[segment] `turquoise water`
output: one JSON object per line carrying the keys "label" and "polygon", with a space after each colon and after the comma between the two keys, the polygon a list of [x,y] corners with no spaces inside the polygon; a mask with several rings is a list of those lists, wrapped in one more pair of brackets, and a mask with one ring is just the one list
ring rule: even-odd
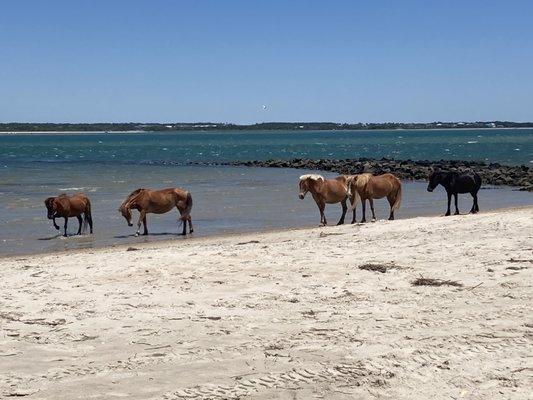
{"label": "turquoise water", "polygon": [[[510,164],[532,164],[533,130],[492,130],[465,131],[295,132],[243,132],[139,134],[33,135],[0,135],[0,255],[26,254],[168,239],[184,240],[177,236],[176,212],[158,216],[148,215],[148,223],[151,236],[134,238],[135,228],[129,228],[117,210],[122,200],[133,190],[139,187],[159,188],[180,186],[190,190],[194,198],[193,217],[196,236],[280,228],[318,225],[319,217],[316,206],[310,196],[302,201],[298,199],[298,178],[305,170],[186,166],[190,162],[205,162],[304,157],[318,158],[385,157],[424,159],[450,158],[484,160]],[[47,196],[83,191],[92,199],[95,234],[65,238],[60,237],[47,219],[43,201]],[[424,182],[404,182],[403,206],[397,213],[397,218],[443,214],[445,207],[445,195],[442,189],[427,194]],[[480,206],[482,210],[533,204],[533,194],[502,188],[480,191]],[[335,224],[340,215],[340,206],[331,204],[326,210],[329,222]],[[379,218],[387,217],[387,202],[379,199],[376,203]],[[460,210],[467,211],[471,205],[470,196],[460,196]],[[69,230],[73,234],[77,228],[77,221],[71,219]]]}

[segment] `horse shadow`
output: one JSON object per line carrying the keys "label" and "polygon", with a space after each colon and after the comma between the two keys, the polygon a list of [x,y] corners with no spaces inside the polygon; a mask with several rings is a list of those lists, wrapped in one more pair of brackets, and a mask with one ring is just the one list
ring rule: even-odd
{"label": "horse shadow", "polygon": [[170,232],[159,232],[157,233],[150,233],[147,235],[142,235],[136,236],[135,234],[119,235],[115,235],[114,238],[117,239],[123,239],[135,237],[144,237],[146,238],[154,236],[156,237],[159,236],[175,236],[180,237],[184,236],[184,235],[180,233]]}
{"label": "horse shadow", "polygon": [[52,240],[63,237],[61,234],[58,234],[53,236],[47,237],[38,238],[38,240],[43,241],[47,241]]}

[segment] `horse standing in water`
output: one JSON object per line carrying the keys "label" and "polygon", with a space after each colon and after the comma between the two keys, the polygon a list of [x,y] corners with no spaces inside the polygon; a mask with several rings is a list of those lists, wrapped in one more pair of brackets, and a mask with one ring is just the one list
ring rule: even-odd
{"label": "horse standing in water", "polygon": [[348,177],[348,193],[351,201],[353,212],[353,216],[352,223],[355,223],[355,207],[358,196],[362,204],[362,215],[361,223],[366,222],[366,200],[368,200],[372,211],[372,219],[376,220],[373,202],[374,199],[380,199],[386,196],[390,206],[389,220],[394,220],[394,211],[400,207],[402,194],[401,181],[396,177],[389,173],[381,175],[375,176],[369,173],[362,173],[364,174],[355,175]]}
{"label": "horse standing in water", "polygon": [[138,222],[136,236],[139,236],[140,232],[141,223],[144,223],[144,235],[148,235],[146,216],[147,213],[163,214],[175,207],[179,210],[180,214],[179,220],[183,223],[183,228],[182,235],[186,235],[186,231],[187,221],[189,224],[189,233],[193,233],[193,227],[190,213],[193,205],[191,194],[186,190],[179,188],[170,188],[159,190],[153,190],[140,188],[131,193],[121,205],[119,211],[126,220],[129,226],[133,226],[131,210],[136,209],[140,213]]}
{"label": "horse standing in water", "polygon": [[458,194],[470,193],[473,198],[473,204],[470,213],[475,213],[479,212],[478,199],[477,195],[482,183],[480,176],[475,172],[469,172],[461,173],[454,171],[447,171],[435,170],[430,175],[427,191],[431,192],[440,184],[444,187],[447,193],[447,210],[445,216],[449,216],[451,213],[450,208],[452,195],[454,196],[455,210],[455,215],[459,215],[458,202]]}
{"label": "horse standing in water", "polygon": [[347,176],[340,176],[333,179],[324,179],[321,175],[315,174],[308,174],[300,176],[299,185],[299,198],[303,200],[307,192],[310,192],[318,207],[320,212],[320,221],[321,225],[327,225],[327,221],[324,213],[325,205],[328,204],[341,203],[342,209],[342,215],[337,224],[338,225],[344,224],[344,221],[347,210],[347,206],[346,202],[348,195],[347,180]]}
{"label": "horse standing in water", "polygon": [[[82,221],[84,230],[88,224],[90,227],[90,233],[93,234],[93,225],[91,213],[91,204],[89,199],[86,195],[79,193],[72,196],[68,196],[64,194],[56,197],[49,197],[44,202],[47,209],[47,218],[53,220],[53,226],[58,230],[60,229],[55,220],[57,218],[64,218],[64,232],[63,236],[67,238],[67,233],[68,217],[77,217],[79,224],[77,235],[81,235],[82,231]],[[84,216],[83,221],[82,218],[82,213]]]}

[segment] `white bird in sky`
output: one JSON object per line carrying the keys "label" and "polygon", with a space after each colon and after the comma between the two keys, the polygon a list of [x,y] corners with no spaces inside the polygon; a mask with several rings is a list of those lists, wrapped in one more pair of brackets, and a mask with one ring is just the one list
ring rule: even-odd
{"label": "white bird in sky", "polygon": [[262,105],[263,110],[266,110],[267,108],[267,106],[266,105]]}

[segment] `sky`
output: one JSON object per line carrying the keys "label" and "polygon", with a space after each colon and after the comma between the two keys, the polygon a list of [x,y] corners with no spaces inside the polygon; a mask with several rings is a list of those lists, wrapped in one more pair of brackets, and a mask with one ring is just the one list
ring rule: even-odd
{"label": "sky", "polygon": [[505,120],[533,122],[533,1],[450,0],[428,1],[374,1],[182,0],[93,0],[3,1],[0,16],[0,122],[196,122],[201,121],[247,123],[270,121],[405,122]]}

